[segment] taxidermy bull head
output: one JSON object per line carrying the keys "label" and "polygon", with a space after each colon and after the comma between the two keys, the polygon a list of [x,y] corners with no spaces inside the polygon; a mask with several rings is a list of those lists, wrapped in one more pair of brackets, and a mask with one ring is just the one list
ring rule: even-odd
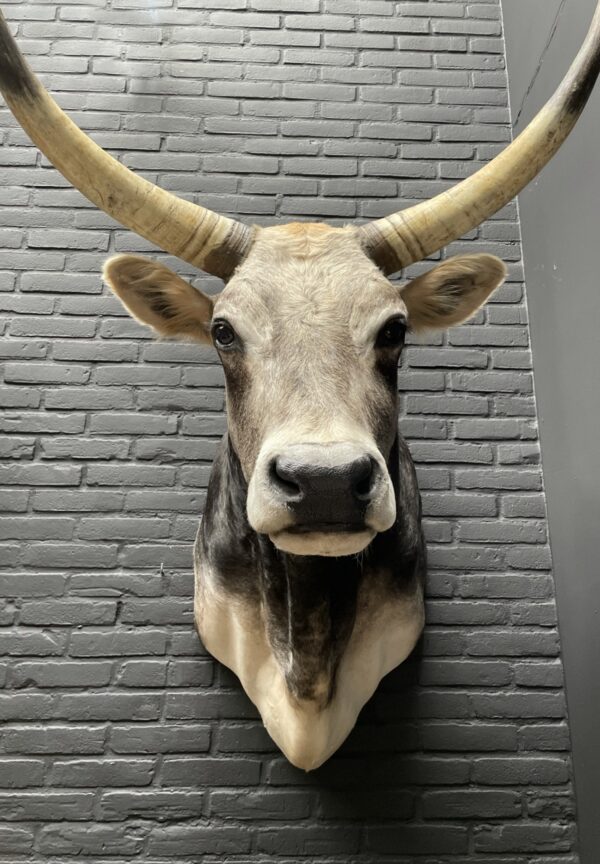
{"label": "taxidermy bull head", "polygon": [[571,131],[592,89],[600,68],[600,6],[585,44],[556,94],[530,125],[504,152],[468,179],[431,200],[366,225],[341,228],[305,223],[266,228],[248,227],[181,199],[139,178],[99,148],[66,117],[26,65],[3,20],[0,26],[0,85],[6,101],[22,126],[60,172],[93,202],[123,224],[170,253],[222,279],[227,285],[216,299],[204,295],[160,264],[127,254],[107,261],[104,277],[132,315],[162,336],[187,338],[215,345],[225,369],[229,425],[213,467],[204,515],[195,545],[196,621],[202,639],[213,655],[236,672],[274,740],[293,763],[308,770],[317,767],[341,745],[381,678],[409,655],[422,630],[425,556],[419,495],[411,458],[397,428],[397,365],[406,332],[446,327],[467,320],[505,278],[505,266],[487,254],[450,259],[399,289],[385,277],[445,247],[498,211],[537,175]]}

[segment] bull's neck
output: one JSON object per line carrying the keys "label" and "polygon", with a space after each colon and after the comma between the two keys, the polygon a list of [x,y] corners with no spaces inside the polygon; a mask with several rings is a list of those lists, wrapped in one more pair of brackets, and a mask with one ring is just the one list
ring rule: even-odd
{"label": "bull's neck", "polygon": [[293,555],[277,549],[268,536],[254,531],[249,524],[246,513],[247,487],[237,456],[227,436],[213,468],[203,526],[203,553],[209,558],[211,567],[225,590],[261,607],[269,642],[284,666],[288,686],[297,698],[317,700],[327,703],[333,691],[336,667],[354,626],[358,592],[367,560],[371,559],[371,546],[363,555],[338,558]]}
{"label": "bull's neck", "polygon": [[388,531],[378,534],[361,554],[341,557],[299,556],[277,549],[268,536],[254,531],[248,522],[246,507],[248,489],[239,460],[227,436],[224,437],[213,467],[199,541],[198,556],[205,560],[223,592],[260,608],[271,647],[282,659],[289,688],[299,698],[329,700],[333,691],[336,667],[353,629],[361,584],[368,578],[387,578],[401,591],[404,580],[412,584],[422,546],[409,539],[416,531],[407,530],[406,514],[418,525],[418,500],[400,505],[400,476],[406,465],[413,470],[404,444],[396,438],[387,463],[395,491],[397,507],[396,522]]}

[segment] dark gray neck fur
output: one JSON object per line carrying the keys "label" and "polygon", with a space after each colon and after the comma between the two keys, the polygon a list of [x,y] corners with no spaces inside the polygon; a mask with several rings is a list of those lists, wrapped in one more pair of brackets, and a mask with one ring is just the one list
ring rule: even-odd
{"label": "dark gray neck fur", "polygon": [[226,434],[214,463],[208,490],[206,506],[197,542],[196,554],[208,563],[222,591],[251,604],[263,605],[268,638],[276,657],[286,658],[284,673],[291,691],[298,699],[315,699],[314,684],[325,675],[329,683],[327,699],[333,695],[336,669],[352,631],[359,603],[361,586],[373,581],[373,588],[387,595],[414,592],[416,581],[423,580],[425,572],[425,548],[421,526],[421,504],[413,465],[406,443],[397,435],[388,462],[388,469],[395,489],[397,512],[396,521],[388,531],[378,534],[363,553],[342,558],[292,555],[278,550],[267,535],[258,534],[251,528],[246,515],[247,486],[239,460]]}

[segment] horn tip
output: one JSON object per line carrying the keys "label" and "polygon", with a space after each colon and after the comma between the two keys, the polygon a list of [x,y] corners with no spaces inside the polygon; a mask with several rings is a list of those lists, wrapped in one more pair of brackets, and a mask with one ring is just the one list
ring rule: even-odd
{"label": "horn tip", "polygon": [[36,94],[36,85],[34,76],[25,61],[11,33],[5,18],[0,11],[0,88],[6,96],[33,98]]}

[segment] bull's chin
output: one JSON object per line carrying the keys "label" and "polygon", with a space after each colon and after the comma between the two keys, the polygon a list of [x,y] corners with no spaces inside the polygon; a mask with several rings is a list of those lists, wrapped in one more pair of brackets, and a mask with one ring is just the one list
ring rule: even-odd
{"label": "bull's chin", "polygon": [[357,530],[349,529],[344,526],[327,526],[326,529],[309,530],[305,527],[282,530],[269,535],[270,539],[277,548],[287,553],[303,556],[341,557],[358,554],[364,550],[374,538],[377,532],[373,529],[366,527]]}

